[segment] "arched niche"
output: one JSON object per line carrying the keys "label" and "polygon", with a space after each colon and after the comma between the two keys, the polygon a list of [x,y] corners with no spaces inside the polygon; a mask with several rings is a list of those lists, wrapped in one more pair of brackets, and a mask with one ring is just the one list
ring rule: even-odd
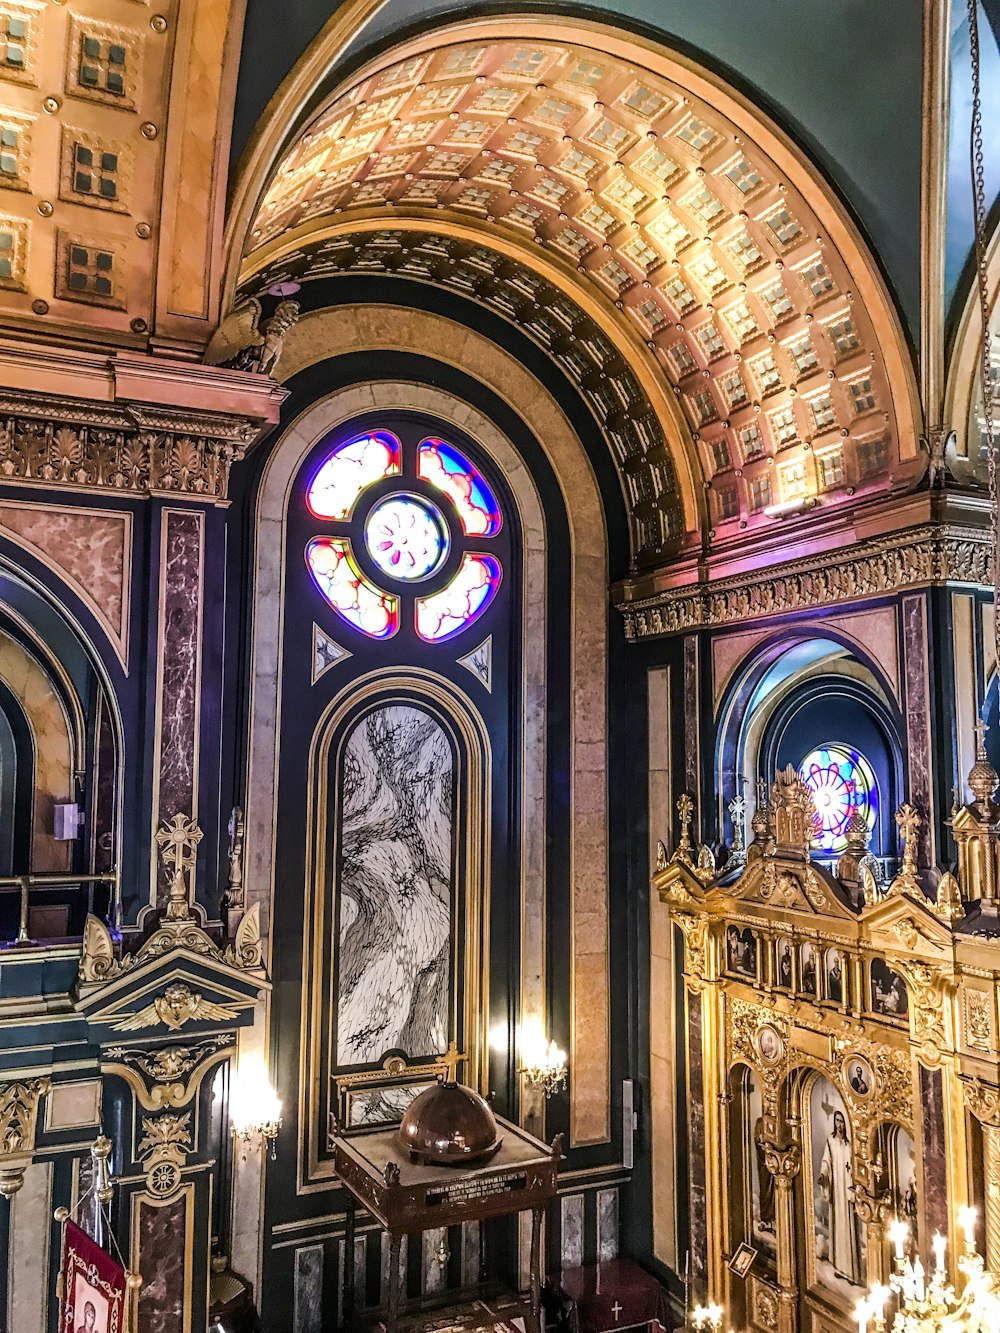
{"label": "arched niche", "polygon": [[833,628],[783,631],[755,646],[733,670],[720,703],[716,761],[718,787],[727,804],[739,778],[744,779],[749,818],[756,807],[756,780],[772,781],[776,768],[799,764],[812,749],[833,744],[858,749],[872,766],[879,789],[876,836],[872,845],[877,854],[890,855],[894,846],[892,819],[902,788],[902,737],[904,728],[892,680],[885,670],[855,639]]}
{"label": "arched niche", "polygon": [[[313,312],[292,331],[282,369],[290,376],[339,354],[394,349],[434,355],[480,380],[518,413],[544,450],[564,499],[569,530],[569,692],[571,724],[569,785],[570,946],[569,950],[570,1133],[572,1143],[604,1143],[610,1131],[608,1092],[610,1072],[609,930],[606,802],[607,537],[600,495],[585,451],[559,407],[537,379],[483,337],[422,311],[360,306]],[[307,456],[333,428],[381,407],[430,412],[471,434],[502,471],[515,497],[525,538],[521,636],[524,645],[521,729],[523,758],[522,820],[520,1023],[547,1015],[546,942],[546,629],[548,533],[532,477],[511,441],[483,413],[440,388],[376,379],[331,393],[307,406],[284,430],[264,466],[257,495],[247,833],[248,886],[257,885],[264,929],[270,932],[276,877],[275,849],[276,759],[280,731],[279,698],[287,511],[290,490]]]}

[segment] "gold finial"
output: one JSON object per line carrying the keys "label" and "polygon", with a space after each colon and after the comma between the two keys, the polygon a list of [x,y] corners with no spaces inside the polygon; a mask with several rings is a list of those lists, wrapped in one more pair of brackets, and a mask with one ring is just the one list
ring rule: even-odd
{"label": "gold finial", "polygon": [[[738,787],[735,795],[728,807],[733,826],[733,839],[730,858],[730,862],[735,863],[743,860],[744,850],[744,825],[746,809],[746,802],[741,791]],[[745,779],[739,779],[741,784]]]}
{"label": "gold finial", "polygon": [[982,721],[975,725],[976,739],[976,760],[968,776],[968,785],[978,803],[984,807],[989,806],[1000,780],[987,755],[985,740],[988,724]]}
{"label": "gold finial", "polygon": [[194,894],[194,871],[197,854],[197,847],[204,835],[194,820],[182,813],[176,813],[172,820],[163,824],[156,835],[156,841],[160,848],[163,862],[173,868],[169,884],[166,919],[176,921],[190,920],[191,904]]}
{"label": "gold finial", "polygon": [[687,860],[691,860],[692,845],[690,835],[694,803],[690,795],[684,792],[677,801],[677,808],[681,824],[681,832],[677,850],[677,854]]}
{"label": "gold finial", "polygon": [[964,919],[964,908],[959,883],[955,876],[949,872],[945,872],[940,878],[937,888],[935,908],[937,915],[948,921],[954,921]]}
{"label": "gold finial", "polygon": [[922,822],[921,816],[912,805],[905,803],[896,812],[895,819],[901,836],[904,841],[904,853],[900,873],[902,875],[915,876],[917,868],[917,850],[916,846],[917,832]]}

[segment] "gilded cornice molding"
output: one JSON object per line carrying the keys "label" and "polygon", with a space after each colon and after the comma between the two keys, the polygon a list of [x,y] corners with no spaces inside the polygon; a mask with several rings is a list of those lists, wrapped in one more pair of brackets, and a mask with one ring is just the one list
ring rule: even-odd
{"label": "gilded cornice molding", "polygon": [[655,596],[617,604],[625,620],[627,637],[634,640],[745,621],[752,618],[812,609],[927,585],[954,582],[988,585],[991,579],[988,535],[976,529],[930,524],[852,545],[846,550],[768,566],[739,576],[662,591]]}

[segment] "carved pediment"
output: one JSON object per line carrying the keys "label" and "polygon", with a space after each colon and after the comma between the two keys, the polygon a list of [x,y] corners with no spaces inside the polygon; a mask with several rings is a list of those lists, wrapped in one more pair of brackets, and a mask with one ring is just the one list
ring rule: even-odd
{"label": "carved pediment", "polygon": [[826,916],[841,920],[854,919],[854,913],[842,902],[835,884],[821,867],[795,860],[790,862],[776,855],[763,857],[750,863],[741,878],[729,888],[730,894],[745,905],[755,901],[785,912],[799,912],[811,916]]}
{"label": "carved pediment", "polygon": [[934,905],[921,892],[919,897],[908,892],[882,899],[862,911],[861,922],[868,930],[873,946],[889,952],[902,950],[920,955],[929,953],[938,956],[951,956],[954,939],[951,923],[937,912]]}
{"label": "carved pediment", "polygon": [[252,1021],[252,1012],[259,996],[271,988],[264,976],[180,946],[163,955],[154,957],[101,984],[80,986],[74,1006],[98,1032],[99,1042],[120,1041],[122,1033],[165,1038],[178,1033],[200,1035],[209,1030],[243,1025]]}

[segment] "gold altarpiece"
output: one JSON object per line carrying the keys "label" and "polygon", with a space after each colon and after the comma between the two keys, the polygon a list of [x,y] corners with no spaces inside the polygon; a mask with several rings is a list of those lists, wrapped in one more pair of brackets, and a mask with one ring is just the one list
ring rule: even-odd
{"label": "gold altarpiece", "polygon": [[907,804],[896,815],[906,850],[891,883],[879,883],[865,821],[857,814],[848,827],[848,846],[830,872],[812,859],[813,795],[790,767],[759,797],[748,847],[737,845],[724,867],[690,839],[692,800],[681,796],[681,835],[669,862],[662,845],[653,883],[683,939],[686,1015],[691,1294],[721,1302],[732,1325],[776,1333],[825,1333],[854,1327],[853,1309],[869,1284],[889,1277],[888,1227],[898,1214],[908,1221],[926,1263],[935,1230],[955,1237],[957,1210],[969,1201],[979,1206],[989,1266],[1000,1270],[1000,1048],[997,1001],[1000,993],[1000,916],[996,913],[1000,809],[992,799],[999,781],[981,746],[968,782],[975,799],[953,811],[951,826],[959,851],[957,873],[917,874],[920,814]]}

